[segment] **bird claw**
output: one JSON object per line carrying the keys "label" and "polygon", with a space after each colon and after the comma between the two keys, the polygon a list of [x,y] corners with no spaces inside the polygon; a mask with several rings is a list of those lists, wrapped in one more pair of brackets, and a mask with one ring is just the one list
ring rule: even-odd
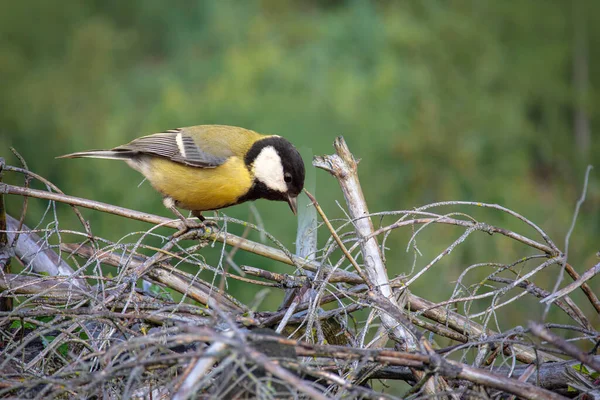
{"label": "bird claw", "polygon": [[216,230],[220,229],[218,225],[215,221],[202,221],[202,222],[186,219],[180,222],[178,231],[173,235],[173,239],[178,238],[187,233],[194,230],[202,230],[204,234],[208,228]]}
{"label": "bird claw", "polygon": [[217,222],[212,220],[206,220],[202,222],[206,227],[210,227],[210,228],[218,231],[220,228]]}

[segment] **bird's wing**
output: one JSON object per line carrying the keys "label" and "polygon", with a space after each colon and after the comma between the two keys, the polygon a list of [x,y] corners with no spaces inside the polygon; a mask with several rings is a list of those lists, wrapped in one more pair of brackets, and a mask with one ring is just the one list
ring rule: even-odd
{"label": "bird's wing", "polygon": [[128,151],[156,156],[169,159],[175,162],[195,167],[204,168],[213,168],[222,164],[233,154],[227,151],[213,152],[206,146],[202,146],[202,141],[195,135],[196,139],[184,128],[179,128],[138,138],[129,143],[113,149],[115,151]]}

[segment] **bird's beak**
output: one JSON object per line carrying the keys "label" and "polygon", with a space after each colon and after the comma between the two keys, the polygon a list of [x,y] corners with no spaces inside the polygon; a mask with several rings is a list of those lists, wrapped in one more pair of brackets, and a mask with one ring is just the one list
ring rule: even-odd
{"label": "bird's beak", "polygon": [[297,215],[297,197],[293,197],[290,195],[289,194],[287,200],[290,207],[290,208],[294,214],[295,215]]}

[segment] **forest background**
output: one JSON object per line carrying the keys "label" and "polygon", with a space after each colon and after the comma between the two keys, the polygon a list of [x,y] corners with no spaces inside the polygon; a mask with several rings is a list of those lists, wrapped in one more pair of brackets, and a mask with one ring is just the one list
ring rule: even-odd
{"label": "forest background", "polygon": [[[136,137],[171,128],[200,124],[235,125],[287,137],[302,150],[310,169],[310,155],[331,154],[334,137],[343,135],[360,163],[359,172],[371,212],[411,209],[434,201],[461,200],[497,203],[521,213],[544,229],[556,241],[563,244],[582,188],[586,165],[595,163],[600,145],[594,129],[599,124],[600,34],[600,1],[531,0],[526,2],[482,0],[430,1],[293,1],[289,0],[209,1],[110,0],[49,2],[29,0],[3,3],[0,17],[0,154],[10,165],[20,165],[8,148],[14,146],[33,170],[57,184],[65,193],[168,216],[158,196],[139,174],[121,163],[101,160],[56,160],[56,156],[74,151],[117,146]],[[469,265],[481,261],[512,262],[525,248],[505,238],[477,233],[410,289],[433,301],[447,299],[457,277]],[[600,188],[597,169],[592,171],[587,196],[569,244],[569,260],[580,273],[597,263],[600,227]],[[297,223],[285,203],[255,202],[265,228],[293,251]],[[117,241],[129,232],[148,229],[149,225],[83,209],[95,234]],[[457,227],[434,227],[420,234],[418,267],[424,265],[462,233]],[[405,250],[413,231],[407,229],[388,238],[387,266],[390,277],[410,271],[414,254]],[[339,187],[324,171],[315,171],[315,194],[330,219],[344,218]],[[503,214],[469,209],[480,220],[509,229],[524,229]],[[289,273],[281,265],[238,251],[235,262]],[[248,305],[258,290],[230,281],[230,292]],[[46,207],[45,201],[31,200],[26,223],[35,227]],[[520,321],[538,316],[543,306],[518,307],[508,318]],[[224,210],[226,215],[256,222],[247,204]],[[557,270],[537,275],[537,285],[551,289]],[[74,216],[62,205],[61,229],[77,227]],[[7,197],[9,214],[19,216],[21,198]],[[269,293],[261,307],[280,304],[280,292]],[[219,256],[219,248],[204,250],[208,262]],[[22,184],[21,177],[5,173],[7,183]],[[232,227],[232,232],[242,234],[242,227]],[[597,277],[589,285],[598,288]]]}

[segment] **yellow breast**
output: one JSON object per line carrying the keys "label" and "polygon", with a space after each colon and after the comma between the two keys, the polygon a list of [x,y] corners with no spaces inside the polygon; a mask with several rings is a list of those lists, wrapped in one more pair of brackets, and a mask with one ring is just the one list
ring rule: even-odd
{"label": "yellow breast", "polygon": [[190,210],[203,211],[218,209],[236,204],[239,198],[247,193],[252,185],[252,176],[241,159],[237,157],[231,157],[223,164],[215,168],[199,168],[182,165],[165,159],[157,158],[152,158],[146,166],[144,173],[154,188],[160,192],[176,201],[179,207]]}

